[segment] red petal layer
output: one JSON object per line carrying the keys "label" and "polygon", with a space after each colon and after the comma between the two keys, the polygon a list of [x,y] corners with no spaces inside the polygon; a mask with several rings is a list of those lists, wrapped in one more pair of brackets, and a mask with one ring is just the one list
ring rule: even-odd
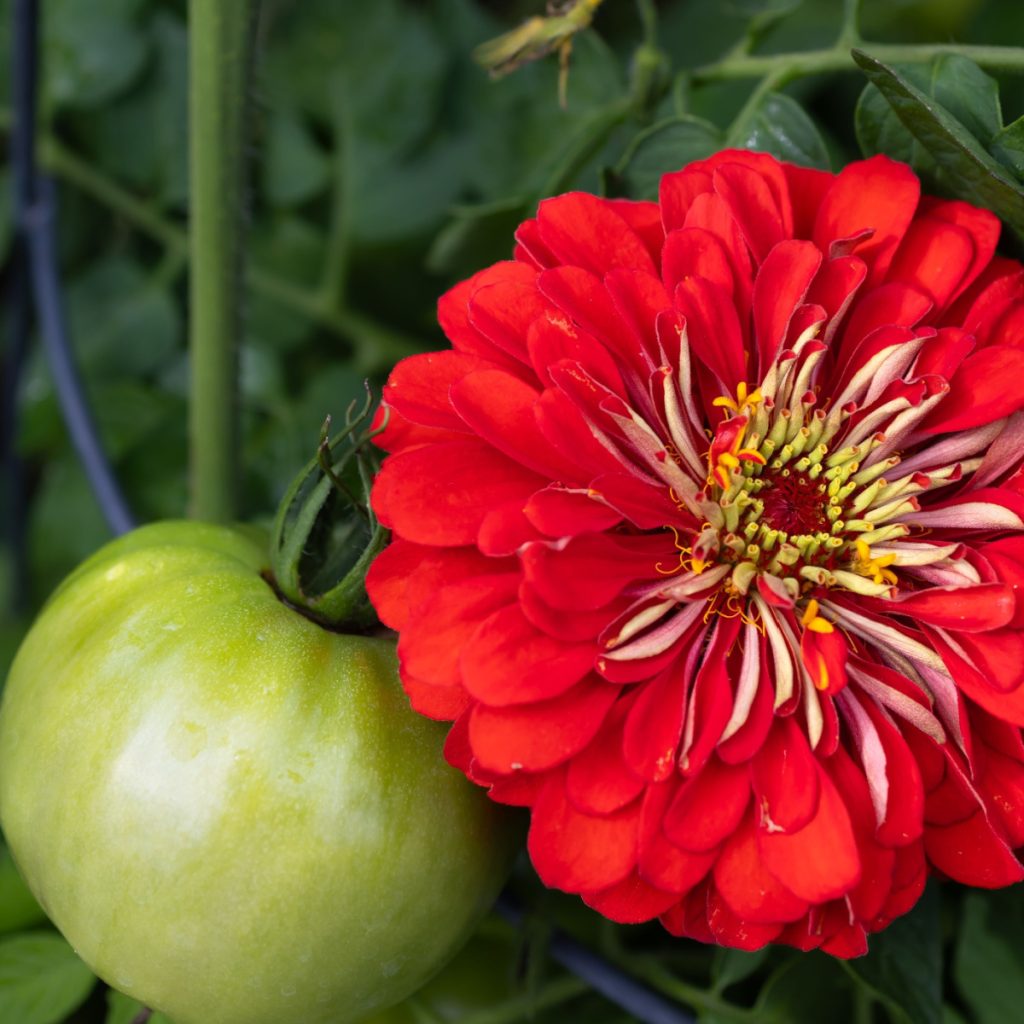
{"label": "red petal layer", "polygon": [[496,707],[548,700],[564,693],[592,669],[597,648],[594,643],[567,645],[536,629],[523,613],[517,603],[498,609],[485,618],[457,651],[464,686],[474,698],[492,707]]}
{"label": "red petal layer", "polygon": [[635,867],[640,819],[640,801],[636,802],[620,811],[606,816],[591,816],[576,810],[566,797],[563,772],[552,774],[533,808],[528,840],[528,847],[533,864],[545,884],[571,892],[595,891],[614,885],[627,877]]}
{"label": "red petal layer", "polygon": [[758,843],[764,866],[795,896],[810,903],[821,903],[840,898],[856,886],[860,878],[861,864],[847,809],[833,783],[824,772],[818,770],[820,797],[816,815],[804,828],[792,833],[774,832],[762,827],[758,829]]}
{"label": "red petal layer", "polygon": [[682,783],[674,799],[665,812],[663,827],[666,836],[676,845],[683,849],[698,852],[710,850],[722,843],[736,828],[743,817],[750,800],[750,781],[747,766],[731,766],[713,757],[699,773]]}
{"label": "red petal layer", "polygon": [[542,771],[562,763],[583,749],[594,736],[619,692],[619,688],[588,676],[565,693],[551,700],[502,708],[493,708],[478,704],[472,709],[469,722],[469,736],[473,751],[483,767],[491,771],[505,774],[521,770]]}
{"label": "red petal layer", "polygon": [[1007,346],[993,346],[973,353],[965,358],[951,381],[949,393],[925,422],[925,430],[930,434],[948,433],[965,430],[992,422],[1024,408],[1024,350]]}
{"label": "red petal layer", "polygon": [[761,826],[771,832],[781,831],[791,833],[801,830],[814,818],[818,810],[820,791],[817,763],[802,729],[792,716],[778,719],[751,765],[757,812]]}
{"label": "red petal layer", "polygon": [[653,919],[666,911],[678,901],[678,894],[661,890],[649,884],[634,872],[618,883],[606,889],[582,894],[584,902],[600,913],[614,921],[626,924],[637,924]]}
{"label": "red petal layer", "polygon": [[747,820],[727,841],[716,863],[714,873],[715,885],[725,901],[738,917],[751,922],[766,924],[795,921],[802,917],[809,909],[808,903],[798,898],[786,888],[767,870],[762,862],[753,819],[749,815]]}
{"label": "red petal layer", "polygon": [[400,452],[387,459],[376,479],[372,493],[373,507],[380,521],[405,539],[426,545],[455,546],[474,543],[487,513],[495,506],[517,499],[525,503],[530,494],[544,486],[546,481],[480,441],[469,439],[463,441],[453,441]]}
{"label": "red petal layer", "polygon": [[1024,869],[1002,837],[997,833],[980,809],[968,819],[948,826],[926,828],[924,835],[925,851],[930,862],[947,876],[962,883],[987,888],[997,888],[1024,880]]}

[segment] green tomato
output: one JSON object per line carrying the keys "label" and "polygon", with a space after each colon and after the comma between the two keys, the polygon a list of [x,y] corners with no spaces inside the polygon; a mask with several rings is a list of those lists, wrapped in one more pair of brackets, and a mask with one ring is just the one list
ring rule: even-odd
{"label": "green tomato", "polygon": [[442,759],[444,727],[412,713],[398,683],[393,639],[330,633],[279,601],[264,578],[264,544],[255,532],[191,523],[162,523],[139,529],[102,549],[68,578],[45,607],[15,659],[0,708],[0,822],[29,887],[80,955],[105,981],[183,1024],[343,1024],[405,997],[430,977],[462,944],[508,872],[518,819],[490,802]]}

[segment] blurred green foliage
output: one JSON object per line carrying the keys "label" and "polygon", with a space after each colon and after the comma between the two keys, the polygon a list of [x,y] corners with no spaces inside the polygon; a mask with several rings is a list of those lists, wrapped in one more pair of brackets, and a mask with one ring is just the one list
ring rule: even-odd
{"label": "blurred green foliage", "polygon": [[[647,30],[632,3],[608,0],[574,49],[566,110],[557,105],[557,62],[544,60],[493,84],[470,60],[472,48],[538,11],[540,3],[469,0],[265,0],[252,158],[248,292],[240,387],[246,515],[268,518],[291,476],[312,455],[325,414],[339,414],[403,354],[444,344],[433,317],[436,297],[456,280],[510,253],[512,229],[545,195],[575,187],[638,198],[654,196],[660,174],[728,145],[763,149],[796,163],[836,169],[863,152],[885,152],[912,161],[930,187],[989,204],[1019,231],[1024,223],[1024,92],[1021,81],[954,56],[907,63],[874,57],[878,44],[995,43],[1024,38],[1024,5],[1017,0],[865,0],[864,5],[827,0],[663,0]],[[187,37],[184,0],[47,0],[43,27],[41,161],[60,183],[62,266],[76,351],[116,473],[141,519],[181,516],[186,509]],[[551,965],[544,952],[551,925],[560,926],[699,1013],[702,1022],[1004,1022],[1018,1019],[1024,995],[1018,961],[1024,938],[1022,893],[980,893],[935,886],[914,913],[874,940],[869,957],[849,965],[775,949],[750,955],[671,940],[656,926],[616,929],[572,899],[544,892],[525,870],[517,883],[534,912],[494,990],[498,1003],[452,1018],[435,988],[401,1020],[537,1020],[529,1008],[553,1005],[559,1019],[623,1022],[623,1013]],[[46,367],[34,348],[19,388],[17,449],[26,467],[28,512],[25,542],[0,548],[0,676],[30,613],[69,569],[108,536],[65,432]],[[67,947],[44,921],[2,853],[0,867],[0,1018],[6,1024],[131,1022],[139,1004],[93,986]],[[813,67],[783,61],[754,76],[722,73],[747,59],[744,46],[754,55],[825,51]],[[0,164],[0,259],[9,282],[11,218],[8,169]],[[10,66],[10,0],[0,0],[0,69]],[[11,127],[10,88],[0,78],[0,129]],[[17,594],[18,560],[27,560],[29,591]],[[859,45],[870,85],[846,52]],[[0,488],[0,509],[9,519],[14,497]],[[6,353],[10,326],[5,318],[0,335]]]}

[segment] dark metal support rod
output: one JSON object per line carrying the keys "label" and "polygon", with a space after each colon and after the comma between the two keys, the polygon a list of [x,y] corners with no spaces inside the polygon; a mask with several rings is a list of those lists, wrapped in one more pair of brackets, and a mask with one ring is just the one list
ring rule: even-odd
{"label": "dark metal support rod", "polygon": [[[655,991],[563,932],[555,929],[548,943],[548,954],[556,961],[586,982],[614,1003],[647,1024],[695,1024],[695,1017],[686,1010]],[[517,901],[506,892],[498,898],[496,909],[504,918],[517,927],[521,925],[525,915]]]}
{"label": "dark metal support rod", "polygon": [[[12,126],[11,151],[12,181],[12,206],[15,216],[10,269],[6,292],[8,300],[8,345],[3,357],[0,373],[0,468],[3,484],[3,531],[9,550],[12,571],[10,603],[12,611],[23,612],[27,603],[28,573],[26,550],[26,497],[24,467],[16,451],[17,407],[20,382],[27,353],[32,316],[27,248],[20,214],[31,205],[31,125],[22,117],[16,117]],[[16,9],[14,13],[13,40],[14,50],[25,54],[21,67],[15,69],[12,84],[12,96],[16,109],[34,105],[34,85],[36,76],[37,20],[29,11]]]}
{"label": "dark metal support rod", "polygon": [[16,0],[14,7],[14,44],[12,60],[14,115],[12,138],[12,162],[14,166],[15,213],[18,235],[27,250],[32,294],[43,344],[67,429],[103,513],[113,533],[123,533],[133,528],[134,520],[104,451],[73,354],[63,308],[56,244],[56,200],[53,182],[39,175],[35,159],[35,142],[39,0]]}
{"label": "dark metal support rod", "polygon": [[8,306],[9,343],[0,370],[0,485],[3,538],[8,543],[11,569],[10,608],[18,615],[26,610],[29,588],[26,543],[26,491],[24,465],[16,449],[17,404],[21,377],[27,352],[32,313],[26,249],[23,238],[15,235],[10,274],[7,288]]}
{"label": "dark metal support rod", "polygon": [[63,308],[57,264],[55,221],[55,191],[51,179],[38,178],[37,183],[40,194],[28,213],[27,232],[33,290],[42,341],[68,431],[101,509],[114,534],[126,533],[135,526],[134,518],[121,492],[104,450],[72,352]]}

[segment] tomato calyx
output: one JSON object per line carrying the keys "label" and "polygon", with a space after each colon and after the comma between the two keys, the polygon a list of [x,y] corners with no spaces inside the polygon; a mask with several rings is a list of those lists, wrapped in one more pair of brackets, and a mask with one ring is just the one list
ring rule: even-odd
{"label": "tomato calyx", "polygon": [[369,390],[361,408],[349,407],[344,430],[330,438],[331,417],[326,417],[316,454],[293,481],[278,508],[271,541],[271,573],[268,581],[282,601],[325,627],[339,632],[364,632],[379,624],[365,590],[365,577],[370,564],[387,543],[388,531],[377,521],[369,502],[369,489],[380,459],[370,442],[378,431],[370,427],[373,402]]}

